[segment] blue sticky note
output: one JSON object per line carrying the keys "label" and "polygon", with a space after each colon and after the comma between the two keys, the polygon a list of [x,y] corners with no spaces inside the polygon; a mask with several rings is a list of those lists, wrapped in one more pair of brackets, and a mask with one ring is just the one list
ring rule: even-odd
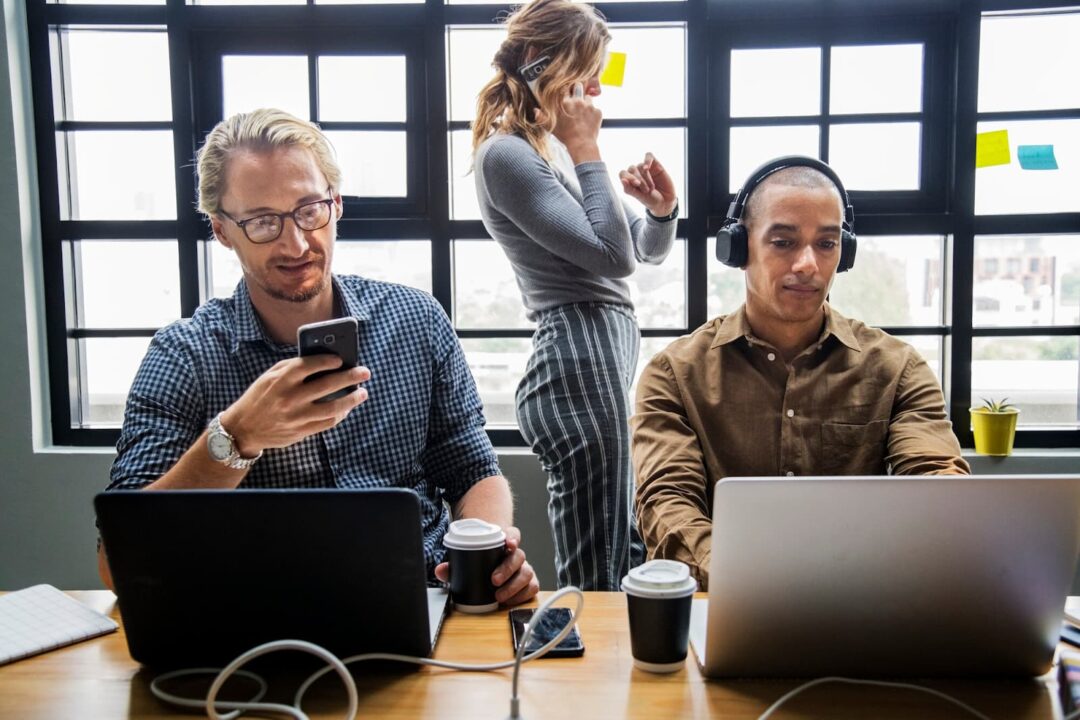
{"label": "blue sticky note", "polygon": [[1054,145],[1018,145],[1017,150],[1018,160],[1022,169],[1029,170],[1057,170],[1058,166],[1054,153]]}

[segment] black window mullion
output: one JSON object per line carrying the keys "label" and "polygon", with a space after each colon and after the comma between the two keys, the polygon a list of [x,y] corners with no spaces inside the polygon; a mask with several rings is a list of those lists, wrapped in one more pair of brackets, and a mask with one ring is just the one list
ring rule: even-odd
{"label": "black window mullion", "polygon": [[427,203],[431,226],[432,294],[454,322],[452,242],[449,229],[450,200],[449,195],[448,127],[446,88],[446,8],[444,0],[426,0],[425,49],[426,104],[427,130]]}
{"label": "black window mullion", "polygon": [[980,15],[974,8],[960,11],[957,28],[956,69],[956,151],[953,207],[955,211],[955,225],[952,264],[953,280],[951,325],[953,334],[950,369],[951,393],[948,399],[953,429],[963,446],[971,447],[974,441],[970,428],[973,299],[975,173],[976,117],[979,59]]}
{"label": "black window mullion", "polygon": [[[712,88],[719,78],[710,75],[707,11],[707,0],[688,0],[688,20],[685,28],[687,54],[685,59],[687,131],[687,188],[689,212],[681,230],[686,238],[686,314],[687,332],[708,321],[708,233],[707,222],[710,191],[708,166],[709,158],[708,117],[710,92],[691,92],[690,88]],[[690,148],[699,148],[695,153]]]}
{"label": "black window mullion", "polygon": [[180,307],[182,317],[190,317],[202,300],[200,263],[199,234],[204,226],[195,206],[197,200],[196,183],[193,166],[195,146],[194,119],[192,97],[190,32],[186,26],[186,0],[168,0],[168,22],[167,26],[171,93],[173,144],[175,169],[174,180],[176,191],[176,236],[180,282]]}

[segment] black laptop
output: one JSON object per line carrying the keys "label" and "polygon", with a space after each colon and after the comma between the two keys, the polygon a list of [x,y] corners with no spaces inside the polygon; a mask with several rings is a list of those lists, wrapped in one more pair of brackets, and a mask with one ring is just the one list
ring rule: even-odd
{"label": "black laptop", "polygon": [[258,644],[279,639],[303,639],[320,645],[341,657],[365,652],[386,652],[425,657],[431,653],[448,602],[445,590],[427,587],[419,498],[406,489],[329,490],[226,490],[116,491],[97,494],[94,503],[132,659],[149,666],[165,668],[224,664]]}

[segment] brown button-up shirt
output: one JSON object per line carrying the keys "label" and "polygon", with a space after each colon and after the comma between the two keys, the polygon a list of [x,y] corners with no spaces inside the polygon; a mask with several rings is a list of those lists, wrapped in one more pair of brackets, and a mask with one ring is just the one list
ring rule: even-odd
{"label": "brown button-up shirt", "polygon": [[710,554],[712,497],[715,483],[723,477],[805,475],[961,474],[970,472],[948,420],[940,385],[925,361],[911,346],[879,330],[840,315],[826,304],[824,331],[818,340],[787,364],[777,350],[753,335],[743,307],[731,315],[717,317],[658,353],[644,369],[638,385],[635,413],[631,420],[634,465],[637,478],[636,515],[650,558],[675,558],[689,564],[703,588],[707,585]]}

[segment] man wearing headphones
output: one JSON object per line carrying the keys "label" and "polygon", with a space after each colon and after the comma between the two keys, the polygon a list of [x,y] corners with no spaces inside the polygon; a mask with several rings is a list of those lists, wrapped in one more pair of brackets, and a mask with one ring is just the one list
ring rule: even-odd
{"label": "man wearing headphones", "polygon": [[948,421],[940,384],[918,352],[901,340],[839,314],[826,302],[835,274],[852,268],[856,253],[853,212],[839,177],[825,164],[812,158],[796,156],[775,159],[759,168],[736,195],[716,242],[719,261],[745,270],[746,303],[731,314],[720,316],[672,343],[646,366],[639,380],[633,429],[633,461],[637,478],[636,513],[649,558],[670,558],[688,563],[704,590],[707,585],[710,554],[712,493],[715,481],[732,476],[966,474],[970,471]]}

